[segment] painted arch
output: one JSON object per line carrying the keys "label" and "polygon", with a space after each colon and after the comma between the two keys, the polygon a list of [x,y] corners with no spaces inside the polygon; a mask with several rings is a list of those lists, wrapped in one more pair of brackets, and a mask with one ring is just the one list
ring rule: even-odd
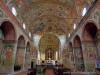
{"label": "painted arch", "polygon": [[84,61],[83,56],[82,46],[80,38],[77,34],[74,39],[74,44],[73,42],[74,50],[74,55],[75,59],[74,57],[75,62],[75,66],[77,71],[84,71],[85,69]]}
{"label": "painted arch", "polygon": [[25,40],[24,36],[20,35],[22,36],[19,36],[17,46],[16,56],[14,68],[15,67],[17,66],[21,68],[19,70],[23,68],[24,64],[24,60],[25,48]]}
{"label": "painted arch", "polygon": [[97,55],[96,52],[97,54],[97,50],[96,46],[100,46],[99,44],[100,42],[98,41],[97,40],[97,36],[99,36],[97,33],[97,25],[96,27],[95,23],[91,22],[87,22],[85,26],[84,27],[82,35],[83,39],[82,37],[84,45],[85,49],[84,47],[85,51],[85,54],[84,52],[85,56],[86,66],[87,71],[95,71],[95,66],[96,64],[95,63]]}
{"label": "painted arch", "polygon": [[7,72],[11,70],[13,61],[14,45],[14,44],[16,40],[16,34],[15,29],[13,25],[10,21],[6,21],[2,22],[2,24],[0,26],[0,60],[1,70],[4,68],[5,71]]}

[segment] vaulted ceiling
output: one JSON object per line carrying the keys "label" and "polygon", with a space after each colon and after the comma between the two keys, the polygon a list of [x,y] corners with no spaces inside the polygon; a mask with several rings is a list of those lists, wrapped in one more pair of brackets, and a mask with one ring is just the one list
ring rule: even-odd
{"label": "vaulted ceiling", "polygon": [[81,14],[84,7],[88,7],[92,5],[93,0],[9,0],[7,4],[10,7],[8,8],[14,7],[16,8],[17,14],[17,19],[20,20],[20,21],[25,23],[28,30],[33,34],[38,34],[42,35],[46,33],[50,32],[60,35],[68,35],[73,29],[74,22],[77,25],[81,19],[82,18]]}

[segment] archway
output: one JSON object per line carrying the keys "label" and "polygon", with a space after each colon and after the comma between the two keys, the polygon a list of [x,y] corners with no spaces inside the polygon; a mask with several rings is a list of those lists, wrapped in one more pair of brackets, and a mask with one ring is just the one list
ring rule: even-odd
{"label": "archway", "polygon": [[25,57],[25,68],[28,68],[30,65],[31,60],[30,59],[30,43],[28,42],[26,46],[26,50]]}
{"label": "archway", "polygon": [[85,59],[87,72],[88,71],[94,71],[95,69],[96,53],[97,49],[96,51],[96,40],[97,28],[95,24],[90,22],[86,24],[84,28],[83,35],[83,41],[84,45],[85,49],[84,47],[85,51],[84,50],[85,54],[84,52],[85,55]]}
{"label": "archway", "polygon": [[0,58],[1,72],[2,70],[2,69],[7,72],[8,72],[12,69],[13,65],[13,59],[14,47],[16,39],[16,35],[14,27],[12,23],[8,21],[5,21],[1,24],[0,29],[0,38],[1,36],[0,41]]}
{"label": "archway", "polygon": [[75,64],[74,60],[75,62],[74,53],[73,47],[71,42],[70,41],[69,46],[70,58],[71,68],[70,66],[72,72],[73,71],[75,70]]}
{"label": "archway", "polygon": [[22,69],[24,64],[24,59],[25,47],[25,40],[24,36],[20,36],[18,39],[17,48],[16,55],[16,59],[14,67],[15,72],[17,70],[18,70]]}
{"label": "archway", "polygon": [[57,36],[56,36],[52,34],[46,34],[42,37],[41,38],[39,44],[39,49],[42,54],[44,54],[44,55],[45,60],[50,60],[48,59],[54,60],[58,59],[58,55],[59,57],[58,53],[59,55],[58,51],[59,53],[60,41]]}
{"label": "archway", "polygon": [[79,37],[80,36],[75,36],[73,45],[74,47],[74,54],[75,60],[74,58],[75,63],[76,71],[84,71],[85,70],[84,63],[83,54],[81,45],[81,41]]}

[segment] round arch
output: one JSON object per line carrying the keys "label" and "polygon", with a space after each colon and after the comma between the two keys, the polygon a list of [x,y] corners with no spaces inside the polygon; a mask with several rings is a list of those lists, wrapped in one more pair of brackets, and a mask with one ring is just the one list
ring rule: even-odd
{"label": "round arch", "polygon": [[76,35],[73,41],[74,51],[74,55],[75,59],[74,57],[75,62],[75,66],[77,71],[84,71],[85,69],[84,61],[83,57],[83,53],[82,48],[80,37],[77,35]]}
{"label": "round arch", "polygon": [[[87,40],[90,41],[88,40],[93,41],[93,39],[97,39],[96,38],[97,30],[97,26],[92,22],[87,22],[89,23],[86,23],[85,27],[84,25],[82,36],[84,41],[85,39],[85,41]],[[95,41],[96,40],[94,40],[94,41]]]}
{"label": "round arch", "polygon": [[87,22],[85,26],[84,27],[82,35],[83,39],[82,37],[85,49],[85,60],[87,61],[86,66],[87,71],[95,71],[95,65],[97,54],[96,55],[97,51],[97,47],[96,49],[97,44],[95,43],[97,43],[96,38],[97,40],[97,27],[95,23],[93,22]]}
{"label": "round arch", "polygon": [[8,40],[8,41],[12,40],[16,40],[16,32],[14,27],[12,23],[8,21],[4,21],[1,25],[0,28],[2,31],[4,36],[4,40]]}
{"label": "round arch", "polygon": [[[60,46],[60,42],[59,38],[55,35],[51,34],[46,34],[42,36],[39,43],[39,49],[41,53],[45,53],[45,59],[49,60],[49,58],[53,60],[56,59],[56,55],[55,57],[57,51],[58,54]],[[50,53],[50,54],[49,55],[49,53]],[[57,58],[58,58],[58,57],[57,56]]]}
{"label": "round arch", "polygon": [[[16,70],[19,70],[23,68],[23,65],[24,65],[24,53],[25,53],[25,39],[23,35],[19,36],[17,44],[16,59],[15,60],[14,70],[16,71]],[[17,68],[18,66],[19,68]],[[16,69],[17,68],[17,69]]]}
{"label": "round arch", "polygon": [[[13,58],[14,48],[15,44],[14,44],[16,40],[16,34],[14,26],[10,21],[3,21],[0,26],[0,65],[2,65],[1,70],[3,66],[3,68],[7,71],[8,70],[9,72],[12,68],[13,64]],[[6,66],[7,65],[9,66]]]}

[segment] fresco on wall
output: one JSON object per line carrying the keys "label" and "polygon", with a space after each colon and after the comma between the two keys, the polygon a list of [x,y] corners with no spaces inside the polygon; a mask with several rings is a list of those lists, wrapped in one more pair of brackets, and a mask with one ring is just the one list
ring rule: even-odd
{"label": "fresco on wall", "polygon": [[24,54],[24,49],[22,48],[18,48],[16,55],[16,65],[18,65],[23,66]]}
{"label": "fresco on wall", "polygon": [[47,34],[43,36],[40,41],[39,46],[40,51],[45,52],[45,50],[49,49],[53,50],[57,51],[55,50],[59,50],[59,46],[60,42],[58,38],[54,35],[51,34]]}
{"label": "fresco on wall", "polygon": [[65,52],[67,53],[63,56],[67,58],[63,58],[64,67],[69,68],[70,70],[71,66],[70,56],[70,52]]}
{"label": "fresco on wall", "polygon": [[29,44],[26,48],[25,61],[24,65],[25,63],[25,68],[28,68],[30,65],[31,58],[30,60],[31,56],[30,51],[30,47]]}
{"label": "fresco on wall", "polygon": [[75,65],[77,70],[80,71],[84,71],[84,63],[81,51],[81,48],[80,47],[76,47],[75,49],[74,47],[75,59]]}
{"label": "fresco on wall", "polygon": [[0,55],[1,59],[1,63],[0,64],[2,69],[7,72],[8,71],[10,71],[12,67],[13,55],[13,46],[8,44],[4,44],[3,48],[1,50]]}
{"label": "fresco on wall", "polygon": [[63,54],[62,57],[63,64],[64,68],[71,69],[72,69],[71,60],[71,53],[70,49],[65,48],[62,53]]}
{"label": "fresco on wall", "polygon": [[2,47],[3,43],[2,45],[3,34],[0,28],[0,63],[1,65],[2,57],[1,55]]}
{"label": "fresco on wall", "polygon": [[87,67],[87,71],[94,71],[95,67],[96,55],[96,49],[94,45],[94,43],[93,45],[90,41],[90,43],[86,42],[85,46],[86,44],[85,49],[85,54],[84,52],[85,56],[85,59]]}
{"label": "fresco on wall", "polygon": [[99,55],[100,51],[100,41],[98,41],[97,44],[97,50],[99,59],[100,61],[100,53]]}
{"label": "fresco on wall", "polygon": [[0,18],[2,21],[2,18],[6,18],[7,17],[5,13],[4,15],[4,13],[0,7]]}
{"label": "fresco on wall", "polygon": [[[100,39],[100,31],[98,31],[97,37],[97,43],[96,41],[97,49],[98,53],[100,53],[100,41],[98,39]],[[100,61],[100,54],[98,54],[98,57]]]}

